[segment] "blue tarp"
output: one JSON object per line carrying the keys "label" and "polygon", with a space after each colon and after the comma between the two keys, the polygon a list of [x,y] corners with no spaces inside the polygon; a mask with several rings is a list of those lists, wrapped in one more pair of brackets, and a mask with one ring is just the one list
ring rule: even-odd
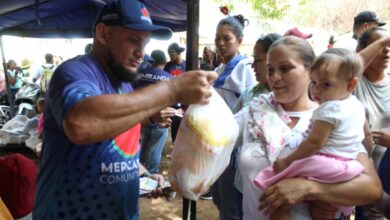
{"label": "blue tarp", "polygon": [[[108,0],[40,0],[38,5],[38,0],[0,0],[0,35],[12,35],[30,37],[61,37],[65,38],[72,37],[92,37],[92,26],[95,18],[102,6]],[[187,4],[185,0],[143,0],[151,15],[152,19],[155,24],[163,25],[169,27],[174,31],[184,31],[186,28]]]}

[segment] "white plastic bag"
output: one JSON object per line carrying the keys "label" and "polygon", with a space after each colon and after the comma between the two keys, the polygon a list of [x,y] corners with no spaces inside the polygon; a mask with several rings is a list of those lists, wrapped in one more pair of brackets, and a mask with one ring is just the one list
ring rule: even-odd
{"label": "white plastic bag", "polygon": [[185,113],[181,122],[172,153],[172,160],[170,168],[169,177],[172,186],[185,197],[192,200],[197,200],[218,178],[228,166],[233,148],[238,135],[239,129],[237,124],[231,111],[224,101],[216,91],[212,88],[212,96],[208,105],[191,105]]}

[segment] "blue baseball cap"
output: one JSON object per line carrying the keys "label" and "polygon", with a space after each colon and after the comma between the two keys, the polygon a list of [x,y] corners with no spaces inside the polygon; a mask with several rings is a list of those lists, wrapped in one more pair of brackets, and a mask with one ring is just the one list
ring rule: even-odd
{"label": "blue baseball cap", "polygon": [[144,4],[136,0],[115,0],[113,1],[109,1],[101,10],[95,21],[94,27],[94,31],[98,23],[103,23],[106,25],[116,25],[125,27],[133,30],[144,31],[150,31],[153,38],[164,39],[170,39],[172,35],[172,30],[166,27],[161,26],[153,24],[149,13]]}
{"label": "blue baseball cap", "polygon": [[155,60],[150,56],[146,54],[145,54],[143,59],[145,60],[143,61],[146,61],[150,63],[154,63]]}

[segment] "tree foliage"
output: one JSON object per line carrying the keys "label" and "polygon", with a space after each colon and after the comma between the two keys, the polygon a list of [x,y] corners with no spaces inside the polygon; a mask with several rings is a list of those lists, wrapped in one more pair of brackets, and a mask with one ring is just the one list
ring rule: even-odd
{"label": "tree foliage", "polygon": [[237,3],[244,2],[252,6],[253,10],[251,13],[255,13],[256,17],[260,18],[261,24],[265,29],[273,23],[268,21],[288,19],[288,21],[297,24],[295,25],[321,29],[327,31],[333,31],[340,34],[351,31],[353,24],[353,17],[359,12],[363,10],[374,10],[383,20],[390,20],[390,0],[341,0],[337,1],[331,0],[213,0],[222,6],[226,6],[232,10]]}
{"label": "tree foliage", "polygon": [[260,18],[267,19],[275,20],[283,18],[290,7],[285,0],[243,0],[246,2],[252,4],[254,10],[257,11]]}
{"label": "tree foliage", "polygon": [[298,24],[302,26],[311,27],[329,31],[334,31],[340,34],[351,31],[352,29],[354,16],[361,11],[366,10],[373,10],[384,20],[390,19],[390,0],[344,0],[340,1],[318,0],[300,0],[298,6],[298,11],[294,13],[291,18]]}
{"label": "tree foliage", "polygon": [[287,1],[288,0],[213,0],[222,6],[227,6],[229,9],[234,10],[234,7],[235,3],[239,2],[243,2],[247,3],[251,5],[255,13],[259,18],[267,20],[275,20],[283,18],[286,14],[289,9],[289,5]]}

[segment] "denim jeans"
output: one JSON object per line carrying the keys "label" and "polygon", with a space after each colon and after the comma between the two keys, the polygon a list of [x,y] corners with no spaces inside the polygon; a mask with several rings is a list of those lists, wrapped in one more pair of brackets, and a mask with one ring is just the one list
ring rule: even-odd
{"label": "denim jeans", "polygon": [[160,128],[156,125],[149,125],[142,129],[142,136],[141,151],[140,158],[141,164],[143,164],[150,173],[160,173],[160,168],[159,170],[161,159],[162,153],[168,134],[168,130],[165,128]]}

